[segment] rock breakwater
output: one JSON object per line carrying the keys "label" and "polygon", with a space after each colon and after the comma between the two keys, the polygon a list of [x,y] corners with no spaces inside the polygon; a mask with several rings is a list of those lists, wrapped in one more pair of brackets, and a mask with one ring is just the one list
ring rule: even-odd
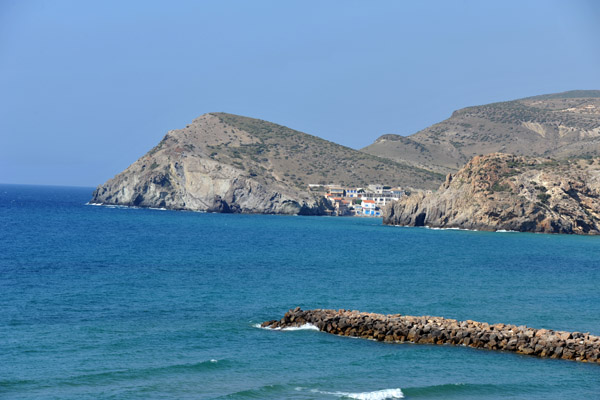
{"label": "rock breakwater", "polygon": [[357,337],[385,342],[397,343],[408,342],[426,344],[452,344],[492,350],[512,351],[522,354],[586,362],[600,363],[600,336],[595,336],[588,333],[559,331],[504,324],[491,324],[469,320],[463,321],[430,316],[409,316],[398,314],[387,315],[355,311],[323,309],[303,310],[298,307],[287,312],[282,319],[267,321],[260,325],[265,328],[282,329],[311,324],[315,326],[321,331],[337,335]]}

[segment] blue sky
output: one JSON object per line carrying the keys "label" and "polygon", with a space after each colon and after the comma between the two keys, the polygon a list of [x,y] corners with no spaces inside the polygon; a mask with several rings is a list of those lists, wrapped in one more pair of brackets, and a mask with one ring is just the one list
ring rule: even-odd
{"label": "blue sky", "polygon": [[180,128],[204,112],[223,111],[269,120],[355,148],[365,147],[384,133],[410,134],[449,117],[453,110],[467,106],[574,89],[600,89],[600,1],[376,1],[125,1],[42,1],[0,0],[0,183],[17,183],[95,186],[114,176],[155,145],[168,130]]}

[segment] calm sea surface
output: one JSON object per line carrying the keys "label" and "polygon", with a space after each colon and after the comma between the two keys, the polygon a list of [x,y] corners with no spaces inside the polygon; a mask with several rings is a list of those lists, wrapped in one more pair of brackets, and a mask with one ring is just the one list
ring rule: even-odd
{"label": "calm sea surface", "polygon": [[289,308],[341,308],[375,312],[430,315],[600,334],[600,237],[449,231],[381,226],[381,219],[232,215],[86,206],[93,189],[0,185],[0,398],[114,399],[179,398],[202,399],[323,399],[349,398],[378,399],[401,397],[409,399],[600,399],[600,366],[460,347],[383,343],[335,336],[311,330],[271,331],[254,327],[264,320],[280,318]]}

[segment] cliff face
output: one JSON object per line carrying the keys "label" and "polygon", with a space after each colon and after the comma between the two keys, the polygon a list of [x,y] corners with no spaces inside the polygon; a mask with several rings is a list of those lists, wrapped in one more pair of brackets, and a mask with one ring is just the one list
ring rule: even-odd
{"label": "cliff face", "polygon": [[221,121],[217,115],[207,114],[200,117],[184,129],[170,131],[158,145],[122,172],[99,187],[94,191],[91,203],[147,207],[158,207],[170,209],[216,212],[291,214],[323,214],[328,207],[326,202],[267,174],[260,176],[255,172],[257,163],[245,164],[242,156],[219,156],[212,148],[219,144],[238,149],[260,143],[258,139],[241,130],[236,131]]}
{"label": "cliff face", "polygon": [[573,91],[465,108],[454,112],[450,118],[407,137],[396,135],[383,135],[376,142],[361,150],[368,153],[406,163],[442,173],[455,172],[475,155],[501,152],[521,155],[560,158],[584,156],[600,156],[600,91],[591,90],[587,91]]}
{"label": "cliff face", "polygon": [[217,212],[292,214],[320,215],[329,207],[323,201],[284,185],[276,184],[266,186],[241,173],[234,167],[222,164],[202,157],[184,156],[178,157],[177,161],[167,158],[168,151],[164,150],[138,160],[123,172],[96,189],[90,202],[97,204],[108,204],[145,207],[157,207],[178,210],[187,210]]}
{"label": "cliff face", "polygon": [[510,230],[526,232],[589,234],[600,234],[600,159],[594,159],[558,162],[553,160],[497,153],[474,158],[457,173],[448,176],[436,193],[418,193],[387,206],[384,212],[384,224],[393,225],[490,230]]}

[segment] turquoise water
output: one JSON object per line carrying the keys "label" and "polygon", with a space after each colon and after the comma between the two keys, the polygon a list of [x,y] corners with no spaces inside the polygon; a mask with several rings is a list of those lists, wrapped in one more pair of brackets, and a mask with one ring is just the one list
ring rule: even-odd
{"label": "turquoise water", "polygon": [[383,343],[335,336],[311,330],[273,331],[256,328],[256,323],[281,317],[289,308],[339,308],[510,323],[600,334],[600,237],[449,231],[381,226],[381,219],[232,215],[85,206],[93,189],[0,185],[0,398],[120,399],[173,398],[208,399],[287,399],[384,398],[402,393],[405,399],[537,399],[600,398],[600,366],[460,347]]}

